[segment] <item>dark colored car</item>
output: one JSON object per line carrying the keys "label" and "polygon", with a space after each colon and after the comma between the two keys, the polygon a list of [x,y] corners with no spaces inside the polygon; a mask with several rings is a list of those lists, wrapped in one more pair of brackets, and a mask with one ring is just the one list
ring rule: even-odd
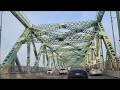
{"label": "dark colored car", "polygon": [[88,75],[85,69],[80,67],[75,67],[71,68],[67,76],[68,79],[88,79]]}

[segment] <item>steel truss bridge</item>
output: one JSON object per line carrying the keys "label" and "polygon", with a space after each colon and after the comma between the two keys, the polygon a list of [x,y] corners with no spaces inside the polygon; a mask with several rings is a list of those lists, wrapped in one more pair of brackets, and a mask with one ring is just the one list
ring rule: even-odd
{"label": "steel truss bridge", "polygon": [[[116,54],[114,49],[106,32],[101,22],[104,15],[105,11],[99,11],[97,12],[97,16],[95,20],[84,21],[70,22],[51,24],[42,24],[37,26],[29,23],[22,14],[18,11],[10,11],[25,27],[24,31],[12,48],[2,63],[1,67],[1,72],[12,72],[12,67],[17,67],[19,72],[23,72],[23,70],[19,60],[17,54],[19,50],[23,44],[27,44],[27,67],[30,67],[30,48],[32,43],[34,49],[33,51],[36,59],[32,68],[32,71],[37,72],[38,72],[40,57],[44,57],[42,58],[43,64],[43,66],[47,68],[51,65],[56,69],[71,66],[82,66],[91,68],[91,67],[95,66],[107,73],[107,71],[115,72],[119,72],[119,60],[117,60]],[[116,11],[119,32],[120,34],[120,12]],[[105,46],[107,51],[106,54],[106,60],[104,60],[102,42],[103,42]],[[36,48],[35,43],[39,43],[41,44],[39,50],[39,52],[37,52]],[[59,32],[60,29],[65,29],[70,30],[67,32]],[[93,61],[97,62],[94,65]],[[44,61],[46,60],[47,62]]]}

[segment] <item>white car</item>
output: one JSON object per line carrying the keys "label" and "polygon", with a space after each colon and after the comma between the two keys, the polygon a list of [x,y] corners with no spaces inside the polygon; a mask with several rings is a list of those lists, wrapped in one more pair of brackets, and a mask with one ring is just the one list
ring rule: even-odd
{"label": "white car", "polygon": [[67,74],[67,70],[65,69],[60,69],[59,73],[60,75],[65,74]]}
{"label": "white car", "polygon": [[102,75],[102,71],[99,69],[91,69],[89,72],[90,75]]}
{"label": "white car", "polygon": [[68,71],[70,71],[71,67],[68,67]]}
{"label": "white car", "polygon": [[47,69],[47,74],[52,74],[53,72],[53,70],[49,69],[48,71]]}

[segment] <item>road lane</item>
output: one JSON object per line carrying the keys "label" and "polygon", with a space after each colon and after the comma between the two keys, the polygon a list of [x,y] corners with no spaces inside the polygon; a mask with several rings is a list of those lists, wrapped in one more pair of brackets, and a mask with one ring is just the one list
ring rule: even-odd
{"label": "road lane", "polygon": [[[44,73],[46,74],[42,75],[42,78],[40,77],[39,79],[67,79],[67,75],[52,74],[51,75]],[[118,78],[113,77],[109,76],[103,75],[100,75],[96,76],[89,76],[89,79],[120,79]]]}

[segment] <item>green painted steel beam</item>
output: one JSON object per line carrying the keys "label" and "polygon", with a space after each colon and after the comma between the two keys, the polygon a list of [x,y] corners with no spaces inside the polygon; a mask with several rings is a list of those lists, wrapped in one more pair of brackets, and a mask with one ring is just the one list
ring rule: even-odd
{"label": "green painted steel beam", "polygon": [[107,49],[111,59],[115,59],[116,57],[116,55],[111,43],[109,38],[103,27],[104,26],[100,23],[99,22],[98,26],[101,32],[98,33],[103,36],[103,40]]}
{"label": "green painted steel beam", "polygon": [[104,37],[102,37],[107,50],[109,57],[112,61],[113,68],[111,69],[117,70],[117,60],[116,62],[117,57],[115,53],[115,50],[114,50],[109,38],[103,27],[104,26],[100,23],[98,23],[98,26],[101,32],[99,34],[103,36]]}
{"label": "green painted steel beam", "polygon": [[31,41],[30,43],[32,37],[32,33],[30,31],[29,37],[27,39],[27,65],[29,69],[30,65],[30,51],[31,47],[30,49],[31,45]]}
{"label": "green painted steel beam", "polygon": [[47,63],[47,68],[49,65],[49,61],[47,49],[45,45],[43,46],[45,51]]}
{"label": "green painted steel beam", "polygon": [[35,54],[37,57],[33,67],[34,71],[35,69],[36,71],[39,66],[39,62],[41,55],[43,52],[43,46],[41,46],[37,55],[37,50],[36,52],[35,50],[36,54]]}
{"label": "green painted steel beam", "polygon": [[38,57],[36,47],[34,41],[33,43],[33,39],[32,41],[33,47],[36,60],[38,60]]}
{"label": "green painted steel beam", "polygon": [[103,71],[104,69],[104,61],[103,52],[102,43],[102,39],[100,39],[100,63],[102,63],[102,67],[100,67]]}
{"label": "green painted steel beam", "polygon": [[[15,43],[13,47],[4,60],[2,64],[1,70],[3,70],[5,67],[10,66],[11,66],[11,62],[12,62],[16,59],[17,55],[17,53],[22,45],[23,44],[28,41],[27,40],[27,39],[30,35],[30,30],[27,28],[26,28],[22,35],[18,38],[17,42]],[[17,62],[16,61],[16,63],[17,63]],[[18,64],[19,64],[19,63],[18,62]]]}
{"label": "green painted steel beam", "polygon": [[52,57],[55,69],[56,69],[55,63],[54,54],[52,51]]}
{"label": "green painted steel beam", "polygon": [[88,23],[93,22],[95,22],[93,20],[89,20],[87,21],[81,21],[71,22],[67,22],[60,24],[62,23],[58,23],[54,24],[56,23],[50,24],[42,24],[37,27],[40,29],[44,29],[48,31],[55,31],[60,29],[64,29],[62,28],[67,29],[73,31],[80,29],[82,28],[80,27],[84,27],[86,24],[86,27]]}
{"label": "green painted steel beam", "polygon": [[45,67],[45,54],[43,52],[43,67]]}
{"label": "green painted steel beam", "polygon": [[102,21],[105,11],[98,11],[97,14],[97,21],[100,22]]}
{"label": "green painted steel beam", "polygon": [[30,66],[30,41],[27,41],[27,66]]}
{"label": "green painted steel beam", "polygon": [[25,18],[19,11],[9,11],[23,24],[26,28],[30,28],[31,26],[31,25]]}
{"label": "green painted steel beam", "polygon": [[16,54],[16,58],[15,61],[19,71],[22,72],[22,70],[21,65],[17,56]]}

